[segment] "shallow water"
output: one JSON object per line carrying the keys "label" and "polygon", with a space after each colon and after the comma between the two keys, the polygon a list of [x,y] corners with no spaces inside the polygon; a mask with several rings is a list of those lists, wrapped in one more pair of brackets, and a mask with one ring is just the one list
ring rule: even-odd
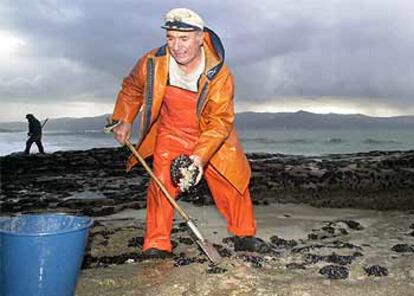
{"label": "shallow water", "polygon": [[[322,130],[318,129],[276,129],[268,130],[238,130],[241,141],[246,152],[262,152],[307,155],[316,155],[340,153],[366,152],[374,150],[407,150],[414,149],[414,130],[404,129],[362,129],[358,130],[344,129],[338,130],[326,129]],[[43,137],[44,150],[49,153],[61,150],[84,150],[94,148],[117,147],[118,143],[109,135],[100,130],[78,131],[49,131],[45,130]],[[15,132],[11,133],[0,133],[0,156],[23,151],[27,137],[26,132]],[[38,152],[35,143],[32,147],[32,153]],[[136,142],[137,135],[131,139]]]}

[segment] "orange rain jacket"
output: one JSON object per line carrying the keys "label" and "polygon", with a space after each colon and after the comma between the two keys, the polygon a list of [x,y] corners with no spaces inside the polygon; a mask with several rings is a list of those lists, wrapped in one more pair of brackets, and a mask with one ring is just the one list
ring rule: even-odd
{"label": "orange rain jacket", "polygon": [[[219,37],[211,30],[205,27],[203,44],[206,58],[206,67],[198,82],[198,89],[197,114],[199,121],[200,135],[193,153],[201,158],[205,164],[211,163],[241,194],[247,189],[251,175],[251,169],[235,130],[234,125],[234,86],[233,77],[227,65],[224,64],[224,49]],[[168,67],[170,55],[167,46],[165,45],[147,53],[140,59],[127,77],[123,81],[122,88],[118,95],[112,118],[132,124],[139,111],[141,112],[140,138],[136,146],[141,156],[145,158],[153,154],[157,132],[160,111],[168,78]],[[127,172],[137,163],[136,158],[132,155],[128,158]]]}

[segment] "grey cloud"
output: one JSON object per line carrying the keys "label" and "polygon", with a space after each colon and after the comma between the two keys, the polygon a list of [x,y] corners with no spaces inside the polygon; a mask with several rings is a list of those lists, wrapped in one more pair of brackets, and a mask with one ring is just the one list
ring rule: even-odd
{"label": "grey cloud", "polygon": [[[236,73],[239,79],[244,85],[241,91],[241,98],[253,98],[259,101],[266,101],[274,97],[287,96],[300,96],[304,97],[339,96],[346,97],[350,100],[359,100],[363,97],[370,103],[392,103],[393,107],[403,108],[408,105],[413,105],[412,98],[414,91],[414,87],[411,82],[414,77],[414,65],[411,58],[414,39],[410,35],[410,25],[412,21],[408,19],[402,21],[398,20],[398,9],[405,9],[396,5],[393,11],[382,11],[383,15],[370,11],[359,12],[362,16],[347,19],[347,14],[337,15],[334,23],[325,23],[316,18],[305,43],[292,50],[246,66],[236,67]],[[287,44],[284,39],[276,38],[276,42]],[[252,77],[261,77],[253,80]]]}
{"label": "grey cloud", "polygon": [[[413,106],[411,99],[414,93],[414,68],[412,57],[414,46],[413,21],[408,12],[414,8],[410,1],[318,1],[180,1],[178,5],[174,2],[133,1],[10,1],[0,5],[0,16],[7,30],[25,38],[27,44],[24,57],[33,61],[33,65],[27,70],[14,71],[12,78],[4,69],[0,70],[0,96],[5,99],[25,101],[28,97],[38,100],[65,100],[87,95],[92,100],[113,101],[122,78],[144,52],[163,43],[163,31],[158,28],[165,12],[175,6],[187,6],[201,13],[207,24],[221,35],[227,51],[227,60],[237,78],[237,99],[245,102],[266,101],[280,97],[304,97],[309,99],[327,96],[345,97],[351,100],[366,100],[367,104],[376,102],[387,103],[393,98],[392,106]],[[68,63],[58,63],[63,60]]]}

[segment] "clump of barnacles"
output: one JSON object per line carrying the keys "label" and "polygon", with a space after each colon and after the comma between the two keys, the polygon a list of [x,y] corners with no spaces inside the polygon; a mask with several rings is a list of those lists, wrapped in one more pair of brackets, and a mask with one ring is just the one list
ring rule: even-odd
{"label": "clump of barnacles", "polygon": [[199,169],[194,163],[192,159],[187,155],[180,155],[171,162],[170,170],[171,176],[172,181],[178,186],[181,192],[189,192],[191,188],[195,186],[196,180],[199,173]]}

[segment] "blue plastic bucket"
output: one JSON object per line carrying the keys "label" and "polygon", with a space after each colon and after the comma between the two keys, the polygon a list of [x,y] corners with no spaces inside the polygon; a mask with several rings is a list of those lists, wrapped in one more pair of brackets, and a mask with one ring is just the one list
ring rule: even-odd
{"label": "blue plastic bucket", "polygon": [[24,295],[37,296],[59,296],[74,295],[85,248],[87,243],[88,232],[93,222],[91,218],[74,216],[62,214],[42,214],[38,215],[22,215],[14,217],[0,217],[0,296],[20,296]]}

